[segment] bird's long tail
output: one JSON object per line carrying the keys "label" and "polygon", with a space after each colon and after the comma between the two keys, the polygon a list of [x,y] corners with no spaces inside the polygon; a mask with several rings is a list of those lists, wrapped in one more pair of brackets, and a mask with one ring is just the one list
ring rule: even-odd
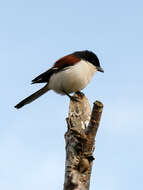
{"label": "bird's long tail", "polygon": [[19,109],[25,105],[31,103],[32,102],[41,96],[49,90],[48,85],[45,85],[45,86],[36,92],[31,95],[20,102],[14,107],[18,109]]}

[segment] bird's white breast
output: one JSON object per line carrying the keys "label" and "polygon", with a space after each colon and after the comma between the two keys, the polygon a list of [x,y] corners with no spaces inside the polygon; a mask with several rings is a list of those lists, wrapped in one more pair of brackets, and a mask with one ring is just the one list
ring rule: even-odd
{"label": "bird's white breast", "polygon": [[69,94],[70,93],[79,91],[86,87],[86,86],[90,81],[93,75],[96,71],[96,67],[90,63],[86,61],[82,60],[81,61],[73,66],[71,66],[64,70],[58,72],[52,75],[49,81],[49,89],[52,89],[58,93],[63,94],[65,92]]}

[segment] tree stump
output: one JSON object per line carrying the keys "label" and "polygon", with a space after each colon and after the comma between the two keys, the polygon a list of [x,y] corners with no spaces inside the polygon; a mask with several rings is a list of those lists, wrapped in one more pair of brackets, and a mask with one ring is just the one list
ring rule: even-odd
{"label": "tree stump", "polygon": [[103,108],[103,104],[97,100],[94,104],[92,112],[91,111],[90,105],[87,99],[84,94],[80,93],[76,93],[75,92],[74,97],[78,98],[79,101],[70,101],[69,112],[69,114],[67,120],[67,125],[68,129],[65,135],[66,147],[66,154],[65,175],[64,190],[89,190],[90,179],[92,166],[93,162],[94,159],[93,154],[95,148],[94,143],[95,145],[95,139],[99,124]]}

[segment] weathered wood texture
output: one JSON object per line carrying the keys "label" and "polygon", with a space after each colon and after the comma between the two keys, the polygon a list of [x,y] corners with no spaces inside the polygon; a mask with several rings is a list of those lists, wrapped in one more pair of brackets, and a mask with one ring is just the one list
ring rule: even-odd
{"label": "weathered wood texture", "polygon": [[82,94],[75,94],[74,96],[79,98],[80,100],[79,102],[73,101],[70,102],[69,113],[69,115],[67,119],[68,130],[65,135],[66,145],[66,158],[65,175],[64,190],[89,190],[90,178],[93,161],[94,160],[93,153],[95,148],[94,144],[95,140],[95,137],[98,129],[101,116],[103,108],[103,104],[97,100],[94,104],[92,112],[88,101],[86,97]]}

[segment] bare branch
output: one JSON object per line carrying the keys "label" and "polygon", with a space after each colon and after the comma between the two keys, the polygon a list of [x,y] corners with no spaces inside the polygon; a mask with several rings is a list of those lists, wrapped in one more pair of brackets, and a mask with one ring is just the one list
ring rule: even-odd
{"label": "bare branch", "polygon": [[65,177],[64,190],[89,190],[90,178],[91,171],[94,158],[93,156],[95,137],[98,129],[101,116],[103,108],[103,104],[97,100],[94,104],[93,110],[91,114],[91,109],[88,101],[84,94],[79,93],[74,95],[76,97],[81,101],[71,101],[70,104],[69,111],[69,115],[67,119],[68,130],[65,135],[66,145],[66,156]]}

